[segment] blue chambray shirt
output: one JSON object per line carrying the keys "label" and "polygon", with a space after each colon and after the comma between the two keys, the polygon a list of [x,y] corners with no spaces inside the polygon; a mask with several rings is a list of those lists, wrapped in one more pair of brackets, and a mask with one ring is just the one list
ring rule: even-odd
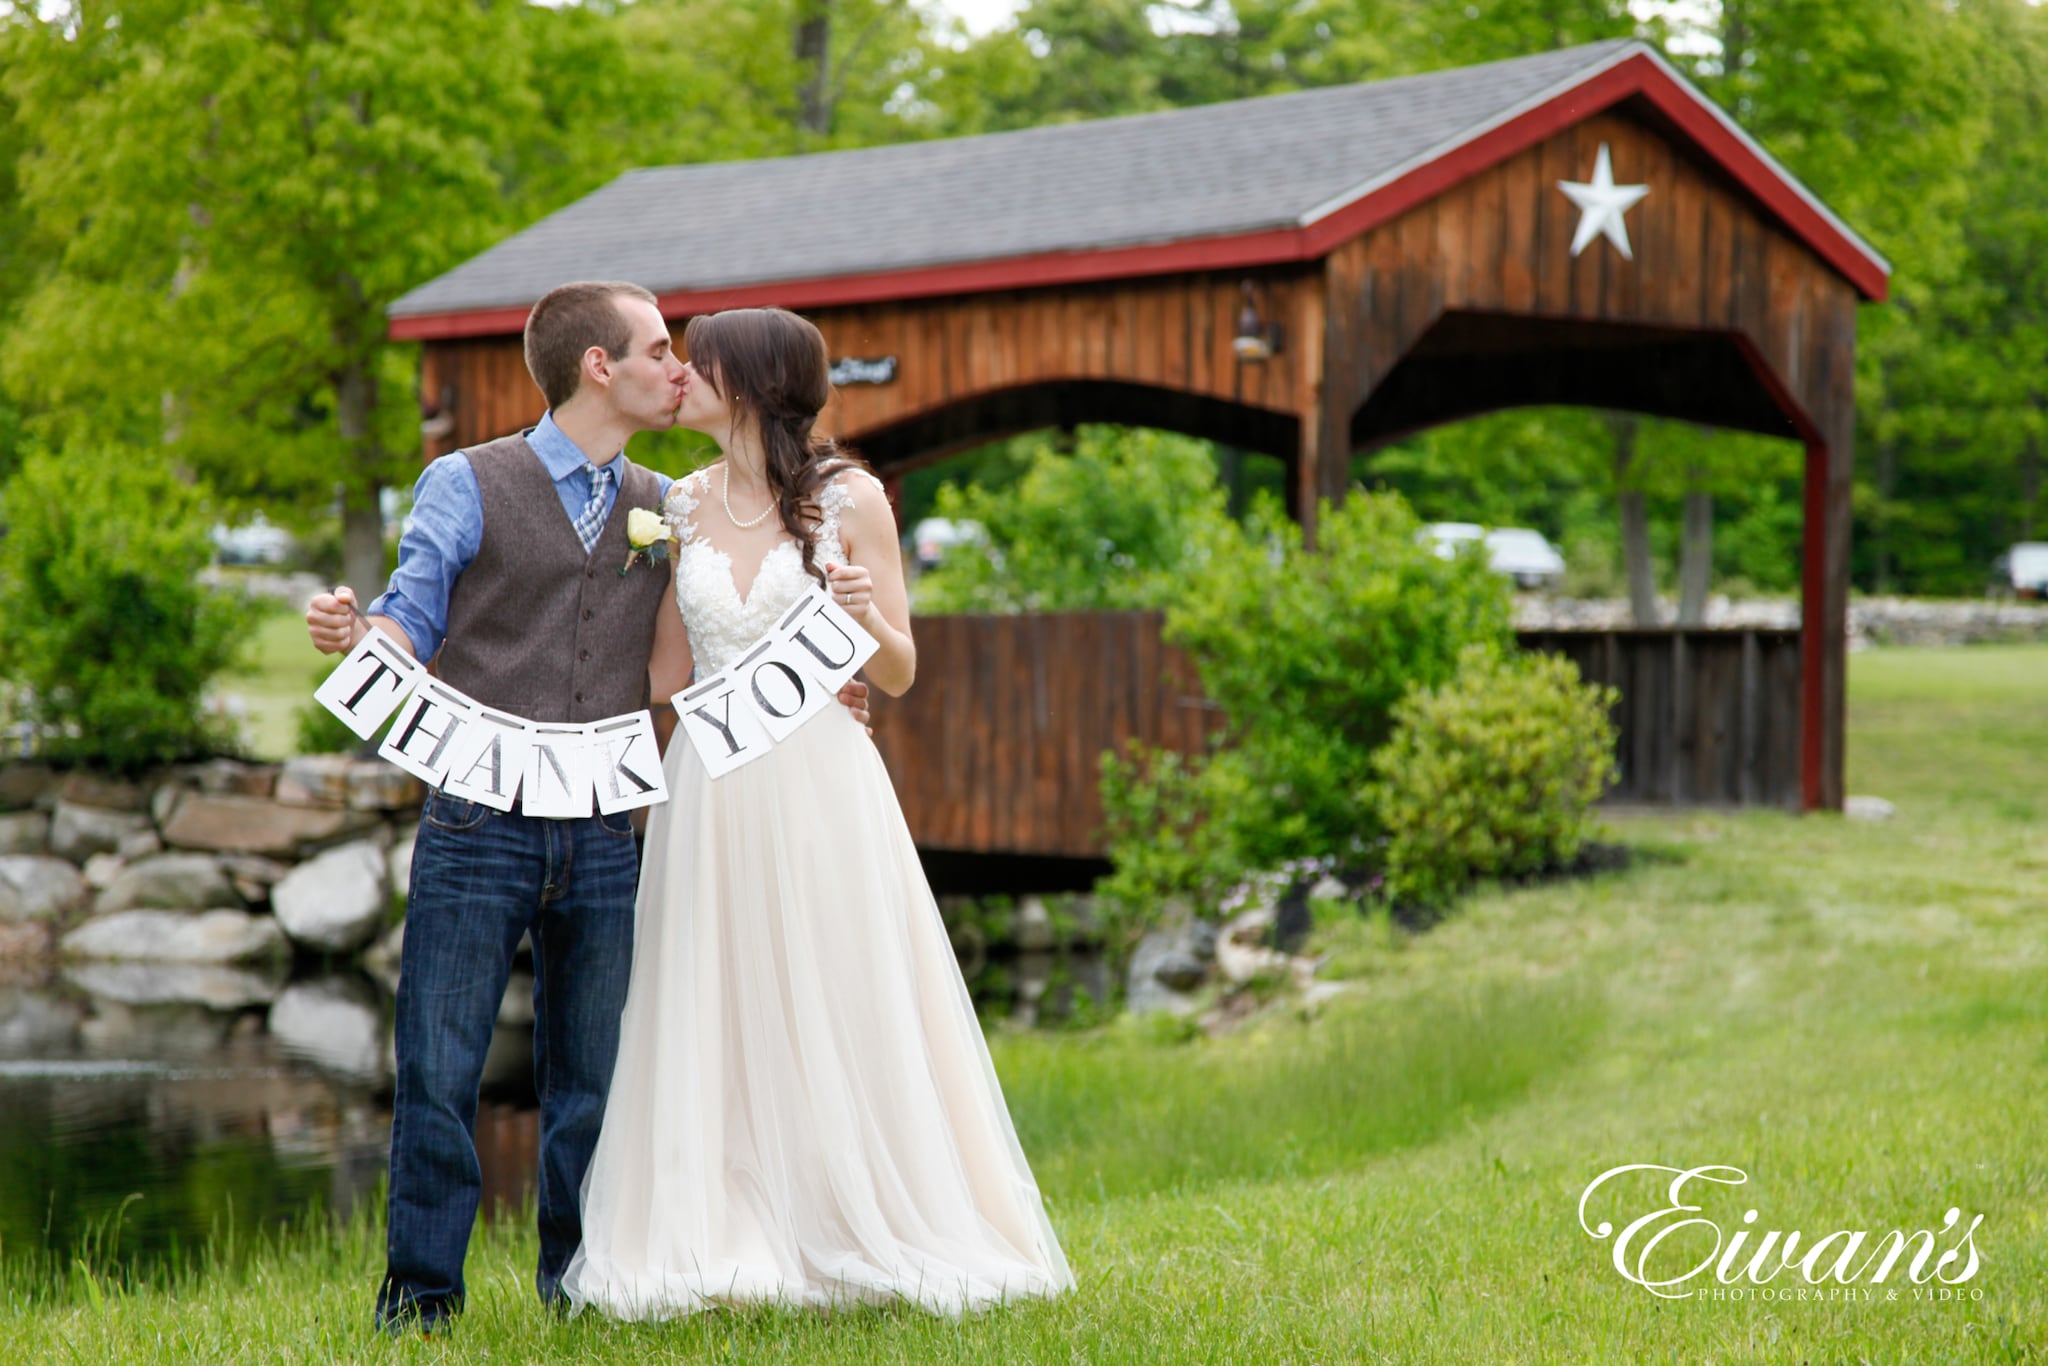
{"label": "blue chambray shirt", "polygon": [[[399,562],[385,592],[366,611],[388,617],[404,629],[422,663],[430,662],[446,640],[449,595],[456,580],[478,554],[483,528],[481,490],[465,454],[459,451],[430,462],[415,485],[411,524],[401,540]],[[554,423],[551,412],[524,435],[550,475],[567,518],[573,522],[590,499],[591,480],[584,468],[589,459]],[[620,452],[608,493],[606,517],[615,505],[628,463]],[[657,473],[663,499],[673,481]]]}

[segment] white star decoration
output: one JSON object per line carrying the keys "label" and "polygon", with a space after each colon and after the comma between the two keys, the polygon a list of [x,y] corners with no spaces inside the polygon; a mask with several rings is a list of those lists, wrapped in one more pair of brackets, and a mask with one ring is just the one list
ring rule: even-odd
{"label": "white star decoration", "polygon": [[1592,181],[1588,183],[1560,181],[1557,186],[1582,212],[1571,247],[1571,254],[1575,259],[1595,237],[1604,235],[1627,260],[1633,258],[1624,218],[1625,213],[1649,193],[1647,185],[1617,185],[1613,182],[1609,146],[1603,142],[1599,148]]}

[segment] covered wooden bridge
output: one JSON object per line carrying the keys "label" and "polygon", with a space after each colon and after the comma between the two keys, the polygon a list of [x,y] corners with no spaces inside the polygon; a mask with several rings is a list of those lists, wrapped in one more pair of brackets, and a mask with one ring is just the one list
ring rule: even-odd
{"label": "covered wooden bridge", "polygon": [[[1576,403],[1789,437],[1805,445],[1804,624],[1799,633],[1627,632],[1535,639],[1622,688],[1622,795],[1638,799],[1839,807],[1843,793],[1844,666],[1856,305],[1885,296],[1888,264],[1648,46],[1619,41],[1436,74],[1024,132],[781,159],[635,171],[403,298],[392,310],[391,335],[424,341],[431,456],[531,424],[543,408],[521,362],[519,334],[531,302],[570,278],[629,278],[653,288],[670,318],[771,303],[804,311],[828,337],[841,385],[826,421],[891,477],[1001,435],[1054,425],[1107,421],[1167,428],[1274,455],[1287,464],[1290,507],[1312,534],[1317,498],[1342,498],[1353,453],[1435,424],[1517,405]],[[1096,852],[1095,756],[1127,737],[1193,748],[1212,725],[1192,675],[1144,614],[919,619],[920,686],[879,711],[878,735],[923,848],[1081,858]]]}

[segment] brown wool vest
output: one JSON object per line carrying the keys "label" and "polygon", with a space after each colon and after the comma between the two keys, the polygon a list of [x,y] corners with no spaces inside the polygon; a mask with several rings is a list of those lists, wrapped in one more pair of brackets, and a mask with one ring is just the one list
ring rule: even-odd
{"label": "brown wool vest", "polygon": [[656,617],[669,584],[669,566],[641,557],[623,578],[619,572],[629,553],[626,525],[631,508],[659,509],[660,487],[655,474],[617,459],[621,481],[612,512],[593,550],[587,556],[543,463],[523,436],[511,436],[466,451],[482,496],[483,528],[479,552],[450,589],[447,639],[434,664],[442,680],[485,705],[537,721],[575,724],[638,710],[647,705],[647,670]]}

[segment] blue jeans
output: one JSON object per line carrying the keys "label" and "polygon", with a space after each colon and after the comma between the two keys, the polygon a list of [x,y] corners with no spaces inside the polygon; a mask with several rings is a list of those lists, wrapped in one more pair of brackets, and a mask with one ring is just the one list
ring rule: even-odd
{"label": "blue jeans", "polygon": [[541,1107],[538,1292],[550,1302],[581,1237],[579,1204],[582,1181],[598,1137],[618,1044],[619,1020],[629,975],[639,850],[626,814],[555,821],[505,813],[435,791],[425,806],[414,854],[397,1001],[395,1102],[391,1140],[386,1273],[375,1311],[381,1326],[415,1318],[428,1326],[462,1308],[464,1258],[481,1197],[481,1172],[473,1135],[483,1065],[519,940],[531,930],[535,966],[534,1078]]}

